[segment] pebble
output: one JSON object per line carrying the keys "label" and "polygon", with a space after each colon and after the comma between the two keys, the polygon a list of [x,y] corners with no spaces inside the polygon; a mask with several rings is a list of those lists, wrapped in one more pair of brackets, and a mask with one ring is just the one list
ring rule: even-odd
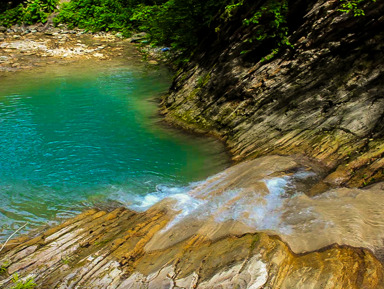
{"label": "pebble", "polygon": [[[123,47],[108,47],[108,42],[116,41],[119,34],[115,35],[108,33],[93,34],[93,39],[89,45],[82,44],[90,37],[85,38],[84,31],[79,29],[71,30],[67,30],[51,27],[42,32],[42,26],[31,25],[26,27],[15,26],[8,30],[0,26],[0,47],[6,56],[0,56],[0,63],[3,70],[27,69],[35,66],[39,66],[58,62],[46,61],[52,57],[56,57],[56,59],[67,59],[80,57],[84,59],[98,59],[103,60],[109,58],[110,54],[118,56],[122,56]],[[155,66],[159,63],[155,60],[150,60],[148,63]],[[12,33],[5,35],[2,31],[4,30]],[[42,58],[36,63],[31,62],[36,61],[38,58]],[[106,51],[106,53],[100,53]]]}
{"label": "pebble", "polygon": [[0,56],[0,63],[8,61],[9,57],[5,56]]}

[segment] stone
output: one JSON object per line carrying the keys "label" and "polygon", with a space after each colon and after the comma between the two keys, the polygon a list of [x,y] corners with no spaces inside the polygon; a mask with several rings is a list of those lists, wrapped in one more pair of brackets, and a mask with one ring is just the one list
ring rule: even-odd
{"label": "stone", "polygon": [[0,254],[0,263],[8,260],[7,274],[0,276],[0,286],[6,287],[11,285],[11,274],[18,272],[19,276],[40,276],[34,280],[38,285],[47,288],[68,288],[75,285],[87,288],[136,288],[159,288],[168,287],[172,284],[186,288],[213,288],[217,286],[243,288],[297,288],[297,283],[302,288],[383,288],[383,267],[367,250],[334,245],[322,251],[296,255],[278,238],[263,233],[228,236],[215,240],[210,240],[202,235],[197,234],[163,250],[149,251],[144,248],[147,242],[163,228],[169,220],[168,214],[164,211],[151,210],[145,213],[138,213],[119,208],[110,212],[92,210],[51,229],[41,236],[21,242],[16,239]]}
{"label": "stone", "polygon": [[134,43],[139,42],[143,40],[147,37],[147,33],[143,32],[142,33],[138,33],[133,35],[129,38],[130,42]]}
{"label": "stone", "polygon": [[[346,288],[369,288],[384,289],[384,267],[370,250],[358,246],[338,245],[331,239],[329,245],[313,250],[294,250],[275,233],[267,229],[263,233],[241,223],[239,217],[247,219],[252,213],[245,214],[238,209],[252,210],[268,200],[264,198],[272,193],[265,180],[271,180],[275,189],[278,183],[275,179],[294,178],[297,171],[299,180],[308,169],[291,157],[269,156],[238,164],[206,180],[188,192],[189,198],[188,206],[198,199],[206,201],[200,202],[201,210],[185,214],[174,198],[165,199],[144,212],[135,212],[127,209],[111,206],[108,211],[92,209],[47,230],[32,238],[24,237],[10,241],[0,253],[0,264],[8,262],[7,273],[0,275],[0,286],[7,289],[12,283],[12,274],[17,272],[21,276],[40,276],[34,281],[43,288],[71,288],[76,286],[86,288],[161,288],[175,286],[183,288],[281,288],[317,288],[321,289]],[[384,185],[378,185],[368,190],[342,190],[342,194],[351,194],[352,198],[341,198],[328,213],[340,211],[340,207],[358,206],[369,198],[375,209],[384,203]],[[321,238],[332,238],[334,233],[323,226],[321,237],[316,229],[314,235],[306,237],[310,247]],[[384,212],[380,213],[370,226],[374,229],[368,231],[371,235],[381,231]],[[272,207],[260,222],[261,225],[276,217],[278,207]],[[348,232],[355,227],[345,223],[350,219],[344,214],[343,219],[328,228],[344,226]],[[306,232],[310,224],[316,223],[312,217],[307,222],[298,224]],[[294,204],[295,215],[303,221],[305,213],[297,214],[298,205]],[[229,220],[218,220],[230,211],[234,213]],[[372,210],[368,209],[361,218],[363,224]],[[309,200],[312,210],[317,207],[315,203],[323,200]],[[377,235],[378,243],[381,249],[383,236]],[[284,200],[288,203],[292,201],[285,195]],[[287,230],[288,237],[295,232]],[[341,239],[348,238],[347,234],[342,234]],[[327,210],[330,204],[326,203],[323,207]],[[306,236],[301,232],[298,239]],[[277,203],[276,196],[270,200]],[[355,222],[360,212],[356,212]],[[304,213],[310,210],[301,208]]]}
{"label": "stone", "polygon": [[[345,16],[333,21],[337,11],[333,0],[323,2],[330,9],[325,16],[320,11],[324,5],[316,5],[308,7],[312,12],[297,22],[298,27],[290,37],[295,40],[294,50],[283,51],[270,61],[258,62],[260,58],[248,59],[240,53],[243,41],[239,35],[246,35],[245,27],[238,29],[235,35],[223,34],[218,38],[214,35],[207,35],[206,45],[196,52],[192,64],[175,78],[170,93],[163,97],[162,110],[168,121],[176,125],[201,132],[212,133],[225,140],[235,160],[239,161],[267,154],[280,154],[284,155],[299,154],[319,162],[331,173],[336,170],[337,180],[331,176],[327,179],[329,184],[345,186],[364,186],[384,179],[384,155],[379,153],[370,158],[378,143],[384,143],[384,102],[382,98],[383,83],[378,80],[384,78],[384,32],[376,33],[376,25],[383,25],[384,4],[376,4],[369,7],[367,11],[373,18],[357,17],[353,19]],[[352,169],[344,169],[345,164],[350,164]],[[364,39],[377,39],[368,42]],[[236,22],[238,16],[231,18]],[[257,9],[256,5],[248,9]],[[383,19],[373,21],[368,19]]]}
{"label": "stone", "polygon": [[5,56],[0,56],[0,63],[7,62],[9,59],[9,57]]}

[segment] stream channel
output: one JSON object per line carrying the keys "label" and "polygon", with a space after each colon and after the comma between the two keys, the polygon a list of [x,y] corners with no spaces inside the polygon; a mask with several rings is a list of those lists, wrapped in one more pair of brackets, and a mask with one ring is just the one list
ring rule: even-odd
{"label": "stream channel", "polygon": [[157,114],[158,97],[167,90],[171,81],[171,73],[166,69],[139,63],[116,61],[84,61],[79,63],[41,68],[0,76],[0,243],[22,225],[28,223],[23,232],[46,225],[52,225],[63,219],[73,216],[88,207],[114,203],[139,210],[145,209],[167,195],[188,190],[189,185],[229,167],[229,158],[222,144],[211,139],[187,135],[165,126]]}
{"label": "stream channel", "polygon": [[0,243],[26,223],[20,234],[54,225],[88,208],[97,207],[103,209],[125,207],[141,212],[156,204],[158,208],[169,207],[166,197],[170,197],[175,218],[152,241],[156,249],[180,242],[196,233],[213,239],[230,234],[238,235],[261,231],[279,235],[296,254],[320,249],[334,243],[370,248],[380,260],[384,260],[384,196],[383,183],[364,189],[335,188],[316,196],[307,195],[308,189],[322,177],[313,166],[289,156],[267,156],[230,166],[230,159],[223,145],[215,140],[187,134],[166,125],[158,114],[159,97],[168,90],[172,76],[167,69],[152,66],[136,61],[85,61],[2,75],[0,81]]}

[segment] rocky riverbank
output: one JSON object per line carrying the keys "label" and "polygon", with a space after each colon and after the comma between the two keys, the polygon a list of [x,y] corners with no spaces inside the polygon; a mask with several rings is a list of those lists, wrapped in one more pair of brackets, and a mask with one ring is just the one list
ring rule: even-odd
{"label": "rocky riverbank", "polygon": [[292,30],[289,38],[293,48],[281,49],[278,55],[268,61],[258,61],[269,52],[255,46],[255,51],[243,54],[250,33],[245,26],[238,26],[242,19],[248,17],[260,4],[245,0],[244,8],[229,20],[220,22],[216,34],[209,35],[198,51],[190,65],[179,71],[169,94],[163,99],[163,111],[169,121],[181,126],[217,135],[226,142],[236,160],[251,159],[265,154],[305,155],[326,166],[330,174],[313,190],[313,194],[324,191],[328,186],[365,186],[384,179],[384,140],[383,136],[384,102],[383,96],[384,58],[383,52],[384,4],[380,2],[368,3],[365,16],[358,17],[340,12],[340,1],[296,1],[288,20]]}
{"label": "rocky riverbank", "polygon": [[[293,15],[295,28],[289,38],[295,49],[283,51],[270,61],[260,62],[242,53],[246,29],[232,25],[240,19],[235,15],[232,22],[222,23],[218,35],[209,35],[190,65],[179,71],[168,95],[163,98],[162,109],[168,120],[183,127],[214,134],[226,141],[236,160],[247,160],[197,185],[186,194],[170,196],[145,212],[134,212],[121,207],[110,210],[90,210],[56,227],[32,236],[25,236],[8,242],[0,254],[1,276],[0,286],[12,287],[12,276],[17,273],[23,278],[33,278],[40,288],[328,288],[384,288],[383,249],[384,215],[383,162],[383,72],[384,3],[372,3],[366,7],[366,16],[358,18],[339,13],[339,1],[305,1],[295,2],[299,12]],[[4,72],[27,68],[11,59],[25,59],[37,67],[42,62],[89,57],[102,60],[124,53],[119,45],[125,41],[108,35],[88,35],[83,33],[35,32],[6,34],[0,45],[4,58]],[[26,42],[34,47],[35,55],[21,52]],[[257,7],[257,3],[248,0],[249,13]],[[92,37],[91,45],[85,37]]]}
{"label": "rocky riverbank", "polygon": [[[41,24],[32,26],[22,27],[17,25],[10,28],[0,27],[0,73],[4,73],[44,66],[57,63],[62,64],[68,63],[85,59],[93,59],[97,61],[120,58],[130,61],[140,61],[142,54],[133,43],[143,39],[144,35],[140,34],[135,35],[131,38],[123,39],[119,33],[115,34],[102,32],[98,33],[89,33],[82,29],[77,29],[69,30],[63,25],[56,27],[50,26],[46,27]],[[146,62],[154,65],[158,64],[158,57],[152,52]]]}
{"label": "rocky riverbank", "polygon": [[[343,202],[351,208],[352,218],[344,218],[341,227],[345,227],[345,232],[339,230],[341,224],[336,224],[327,231],[322,226],[330,221],[322,218],[330,215],[329,209],[321,216],[321,210],[313,211],[319,222],[314,228],[313,218],[308,215],[294,214],[287,218],[284,227],[289,244],[295,245],[296,253],[278,236],[274,235],[284,218],[284,203],[295,198],[289,191],[289,185],[284,185],[284,179],[292,186],[300,180],[311,175],[307,167],[291,158],[272,156],[237,165],[205,181],[183,196],[175,195],[158,203],[145,212],[140,213],[121,208],[107,210],[89,210],[76,217],[33,237],[23,237],[10,241],[0,255],[3,271],[0,278],[0,286],[7,289],[13,285],[12,276],[17,273],[25,280],[32,278],[39,288],[216,288],[333,288],[384,288],[384,268],[370,250],[330,243],[337,240],[340,244],[349,238],[355,243],[356,235],[365,233],[376,234],[377,227],[383,225],[383,216],[373,227],[353,227],[362,216],[354,213],[358,203],[344,198]],[[289,220],[296,225],[302,218],[300,229],[310,234],[294,233],[290,234]],[[309,251],[305,249],[317,247],[321,250]],[[355,198],[359,192],[350,192]],[[319,206],[325,200],[318,199]],[[322,209],[328,209],[328,202]],[[310,212],[304,208],[301,213]]]}

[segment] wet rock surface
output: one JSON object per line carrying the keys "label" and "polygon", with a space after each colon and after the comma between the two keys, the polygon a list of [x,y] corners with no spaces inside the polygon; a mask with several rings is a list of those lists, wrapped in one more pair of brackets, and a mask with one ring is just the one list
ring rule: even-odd
{"label": "wet rock surface", "polygon": [[7,264],[7,272],[1,275],[0,287],[5,288],[12,286],[11,275],[17,272],[22,278],[33,277],[39,288],[234,288],[383,288],[383,267],[368,250],[334,245],[320,251],[296,255],[278,238],[264,233],[246,234],[238,236],[226,236],[216,240],[210,240],[205,235],[196,234],[178,243],[160,250],[147,250],[145,247],[157,233],[163,229],[169,221],[170,215],[164,210],[150,210],[145,213],[137,213],[124,209],[117,209],[111,212],[92,210],[88,211],[32,239],[24,238],[13,240],[0,255],[1,262]]}
{"label": "wet rock surface", "polygon": [[[212,49],[198,56],[195,63],[178,74],[169,95],[163,101],[163,110],[170,121],[185,127],[212,132],[225,140],[237,160],[252,159],[265,154],[305,155],[322,163],[328,173],[321,183],[316,177],[311,184],[304,184],[299,194],[289,192],[288,187],[273,194],[272,187],[292,176],[308,172],[311,168],[297,163],[294,159],[277,157],[243,163],[204,182],[188,193],[182,204],[175,198],[166,199],[144,212],[136,212],[123,208],[107,210],[90,210],[42,233],[11,240],[0,253],[0,288],[13,287],[12,276],[17,273],[22,278],[33,277],[39,288],[354,288],[384,288],[383,250],[382,245],[384,193],[382,182],[366,189],[340,189],[327,190],[329,186],[363,186],[383,180],[383,88],[381,80],[383,76],[383,3],[377,2],[366,10],[367,17],[356,18],[338,13],[337,1],[320,1],[310,9],[290,39],[295,48],[266,63],[254,63],[240,57],[239,35],[229,35],[219,39]],[[65,63],[86,57],[100,60],[127,55],[132,52],[119,37],[104,34],[92,35],[60,28],[28,27],[15,27],[11,29],[0,28],[0,70],[5,73],[47,64],[51,61]],[[313,198],[319,191],[325,193]]]}
{"label": "wet rock surface", "polygon": [[[297,214],[295,224],[307,230],[290,233],[287,224],[281,223],[286,231],[279,231],[276,220],[284,221],[284,213],[279,211],[296,198],[283,188],[290,188],[275,181],[290,178],[303,178],[310,168],[289,157],[271,156],[239,164],[200,183],[184,196],[176,195],[163,200],[144,212],[135,212],[125,208],[93,209],[35,236],[24,236],[6,243],[0,254],[0,264],[4,271],[0,276],[0,288],[13,287],[12,278],[16,273],[22,278],[33,278],[40,288],[262,288],[384,288],[384,269],[378,258],[381,250],[373,252],[368,249],[332,244],[335,240],[342,244],[344,240],[363,241],[353,236],[368,234],[380,238],[380,229],[383,225],[382,221],[376,220],[371,224],[355,225],[358,218],[364,219],[357,210],[350,218],[346,213],[341,221],[345,231],[338,229],[337,217],[326,221],[331,231],[321,226],[309,229],[314,220],[310,218],[299,223],[298,219],[305,219],[305,215]],[[362,201],[354,202],[344,198],[342,202],[354,211]],[[301,212],[316,209],[316,205],[306,206],[306,202],[301,202]],[[384,194],[383,188],[379,185],[374,192]],[[329,204],[322,205],[320,200],[318,206],[326,210]],[[376,199],[376,203],[384,203],[381,199]],[[352,229],[350,235],[342,234]],[[322,216],[318,213],[317,217],[320,222]],[[279,202],[276,193],[282,196]],[[326,240],[321,245],[318,240]],[[275,234],[283,235],[283,239]]]}
{"label": "wet rock surface", "polygon": [[220,35],[211,35],[201,54],[197,52],[194,63],[180,71],[174,82],[170,94],[163,99],[163,111],[170,121],[184,127],[215,134],[226,141],[236,160],[249,159],[262,155],[275,153],[287,155],[297,154],[306,155],[319,161],[329,168],[330,175],[314,190],[319,192],[328,186],[364,186],[384,179],[383,170],[383,152],[384,86],[381,80],[384,76],[383,50],[384,4],[377,2],[365,7],[366,17],[355,17],[338,11],[339,1],[306,1],[301,8],[303,12],[309,7],[300,24],[289,38],[294,47],[281,53],[269,62],[257,62],[264,55],[242,56],[243,40],[247,33],[246,28],[232,29],[231,23],[223,25]]}

